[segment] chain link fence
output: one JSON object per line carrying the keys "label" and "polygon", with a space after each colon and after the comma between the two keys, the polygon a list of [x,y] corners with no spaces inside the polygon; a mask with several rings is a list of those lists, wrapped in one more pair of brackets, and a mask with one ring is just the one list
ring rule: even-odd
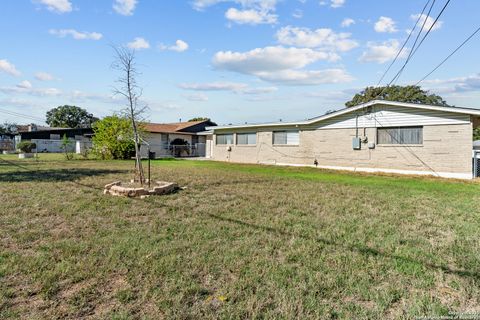
{"label": "chain link fence", "polygon": [[480,151],[474,151],[473,154],[473,174],[474,178],[479,178],[480,176]]}
{"label": "chain link fence", "polygon": [[[206,143],[197,143],[195,144],[186,144],[182,145],[168,144],[149,144],[150,151],[155,153],[155,158],[170,157],[180,158],[191,157],[205,157],[206,153]],[[147,145],[142,145],[141,149],[141,153],[143,157],[147,157],[148,149]]]}

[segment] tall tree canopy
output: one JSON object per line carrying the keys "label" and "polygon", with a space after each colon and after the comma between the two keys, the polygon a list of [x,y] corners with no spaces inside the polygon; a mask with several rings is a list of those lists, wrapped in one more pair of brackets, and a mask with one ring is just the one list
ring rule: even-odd
{"label": "tall tree canopy", "polygon": [[77,106],[65,105],[49,110],[46,114],[46,122],[49,126],[54,127],[82,128],[87,128],[92,126],[94,122],[98,121],[98,118],[94,117],[93,114],[86,112],[88,111]]}
{"label": "tall tree canopy", "polygon": [[345,107],[351,107],[374,100],[382,100],[402,102],[425,104],[441,106],[450,106],[443,98],[435,94],[431,94],[427,91],[423,90],[418,86],[390,86],[386,87],[368,87],[359,93],[358,93],[349,101],[345,103]]}

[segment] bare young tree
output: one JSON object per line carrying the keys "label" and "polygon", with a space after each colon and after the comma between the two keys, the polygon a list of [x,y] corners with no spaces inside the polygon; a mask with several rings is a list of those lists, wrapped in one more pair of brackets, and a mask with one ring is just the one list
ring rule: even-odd
{"label": "bare young tree", "polygon": [[145,182],[145,176],[141,161],[141,156],[140,152],[142,139],[141,138],[138,124],[144,120],[142,117],[148,106],[139,106],[139,101],[143,90],[138,85],[136,79],[139,74],[136,68],[135,51],[122,47],[114,47],[116,55],[116,60],[112,65],[113,68],[121,73],[120,77],[117,80],[118,87],[114,87],[114,94],[122,96],[127,100],[127,106],[123,111],[131,121],[133,133],[133,138],[135,145],[135,172],[134,181],[139,182],[142,186]]}

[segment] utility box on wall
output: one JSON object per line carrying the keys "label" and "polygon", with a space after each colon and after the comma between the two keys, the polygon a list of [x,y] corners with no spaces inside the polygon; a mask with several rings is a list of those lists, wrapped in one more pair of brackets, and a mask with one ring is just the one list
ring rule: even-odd
{"label": "utility box on wall", "polygon": [[352,146],[353,150],[360,150],[361,148],[361,141],[360,137],[354,137],[352,140]]}

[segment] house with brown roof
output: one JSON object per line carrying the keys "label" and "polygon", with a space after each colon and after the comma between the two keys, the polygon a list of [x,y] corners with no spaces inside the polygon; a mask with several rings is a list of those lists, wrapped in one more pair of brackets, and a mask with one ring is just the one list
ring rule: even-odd
{"label": "house with brown roof", "polygon": [[[205,156],[205,149],[206,137],[203,133],[207,127],[217,126],[210,120],[203,120],[201,121],[195,121],[171,123],[147,123],[143,124],[143,130],[145,131],[144,138],[149,147],[151,152],[155,152],[155,157],[166,157],[170,156],[179,157]],[[142,146],[142,154],[147,155],[147,145]]]}

